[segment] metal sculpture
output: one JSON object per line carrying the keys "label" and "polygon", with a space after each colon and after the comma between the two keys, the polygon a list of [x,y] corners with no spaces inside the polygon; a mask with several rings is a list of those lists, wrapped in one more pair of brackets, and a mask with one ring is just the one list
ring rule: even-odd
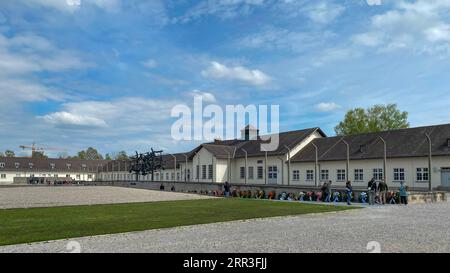
{"label": "metal sculpture", "polygon": [[163,155],[162,157],[163,150],[155,151],[151,148],[151,152],[143,153],[138,153],[136,150],[136,155],[130,158],[131,162],[129,173],[134,173],[136,176],[136,181],[139,181],[139,175],[145,176],[151,173],[151,181],[154,181],[154,172],[160,170],[164,170]]}

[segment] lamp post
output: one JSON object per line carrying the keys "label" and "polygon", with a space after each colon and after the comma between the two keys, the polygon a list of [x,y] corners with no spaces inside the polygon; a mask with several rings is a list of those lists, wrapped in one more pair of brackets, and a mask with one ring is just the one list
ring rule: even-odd
{"label": "lamp post", "polygon": [[428,165],[428,172],[429,188],[430,193],[432,190],[431,176],[432,170],[432,141],[430,135],[427,133],[425,133],[425,135],[428,141],[429,147]]}
{"label": "lamp post", "polygon": [[291,183],[291,149],[286,145],[283,146],[288,150],[288,187]]}
{"label": "lamp post", "polygon": [[350,147],[348,143],[349,142],[346,142],[342,137],[342,141],[346,146],[346,176],[347,179],[345,180],[349,181],[350,180],[349,175],[350,159]]}
{"label": "lamp post", "polygon": [[185,154],[182,155],[185,157],[185,163],[184,178],[185,182],[187,182],[187,176],[188,160],[188,156]]}
{"label": "lamp post", "polygon": [[386,173],[387,157],[387,147],[386,142],[381,136],[377,137],[382,141],[383,145],[384,154],[383,155],[383,182],[387,183],[386,182]]}
{"label": "lamp post", "polygon": [[244,172],[245,184],[247,184],[247,174],[248,166],[247,168],[248,160],[248,154],[246,150],[242,148],[241,150],[245,153],[245,168]]}
{"label": "lamp post", "polygon": [[315,173],[314,175],[315,187],[319,186],[318,185],[318,162],[319,164],[318,155],[318,146],[311,142],[311,143],[315,149]]}

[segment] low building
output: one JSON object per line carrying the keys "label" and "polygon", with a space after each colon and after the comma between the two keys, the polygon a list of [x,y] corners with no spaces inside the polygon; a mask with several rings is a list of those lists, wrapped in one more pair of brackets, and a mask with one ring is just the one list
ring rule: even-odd
{"label": "low building", "polygon": [[97,175],[102,166],[108,163],[110,161],[100,160],[88,160],[66,159],[44,158],[11,157],[0,157],[0,184],[11,184],[19,181],[23,182],[32,179],[48,182],[68,180],[75,181],[93,181],[97,179]]}
{"label": "low building", "polygon": [[[262,140],[255,129],[249,126],[243,129],[241,139],[227,140],[201,144],[193,150],[185,153],[167,154],[163,156],[165,169],[154,173],[153,181],[179,181],[205,183],[222,183],[226,181],[237,184],[256,184],[318,186],[324,181],[331,180],[336,185],[344,185],[349,179],[355,186],[366,187],[369,180],[373,178],[378,181],[385,180],[390,187],[398,187],[401,181],[405,182],[408,186],[419,189],[438,188],[450,188],[450,124],[387,131],[376,133],[360,134],[342,137],[327,137],[320,128],[314,128],[280,133],[278,150],[267,152],[261,151]],[[113,161],[101,168],[98,178],[102,180],[115,181],[132,181],[137,178],[129,172],[130,162]],[[139,177],[139,181],[152,181],[151,175]]]}

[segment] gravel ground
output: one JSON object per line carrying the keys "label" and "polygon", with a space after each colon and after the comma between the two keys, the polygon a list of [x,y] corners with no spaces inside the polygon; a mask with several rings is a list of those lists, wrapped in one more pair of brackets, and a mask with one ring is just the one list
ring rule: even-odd
{"label": "gravel ground", "polygon": [[142,202],[197,199],[209,198],[205,196],[181,193],[165,192],[140,189],[117,187],[109,187],[97,186],[93,187],[85,186],[53,186],[47,187],[35,186],[28,186],[26,187],[10,187],[0,188],[0,209],[12,208],[47,207],[56,206],[79,205],[104,204],[119,203]]}
{"label": "gravel ground", "polygon": [[422,204],[418,205],[374,207],[364,209],[332,213],[250,220],[182,227],[166,229],[78,238],[76,239],[0,247],[0,252],[67,252],[67,244],[71,241],[79,242],[82,252],[236,252],[368,252],[367,246],[372,240],[379,243],[381,252],[450,252],[450,220],[450,203],[439,204]]}

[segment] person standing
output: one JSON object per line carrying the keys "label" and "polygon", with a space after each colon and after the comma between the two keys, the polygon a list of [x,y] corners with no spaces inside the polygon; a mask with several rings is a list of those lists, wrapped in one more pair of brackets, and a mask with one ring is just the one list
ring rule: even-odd
{"label": "person standing", "polygon": [[378,188],[380,199],[381,204],[386,204],[387,193],[388,189],[387,183],[384,181],[380,181],[382,182],[379,182]]}
{"label": "person standing", "polygon": [[376,190],[377,188],[376,182],[373,177],[368,183],[368,189],[369,201],[369,205],[374,205],[375,203]]}
{"label": "person standing", "polygon": [[408,196],[407,187],[403,181],[401,181],[400,184],[399,194],[400,196],[400,204],[408,205]]}
{"label": "person standing", "polygon": [[347,202],[348,205],[351,205],[352,191],[352,186],[350,181],[347,181],[346,186]]}
{"label": "person standing", "polygon": [[227,180],[224,185],[224,193],[225,197],[229,197],[230,195],[230,186]]}
{"label": "person standing", "polygon": [[326,197],[324,202],[331,202],[331,186],[332,182],[331,180],[329,181],[324,184]]}

